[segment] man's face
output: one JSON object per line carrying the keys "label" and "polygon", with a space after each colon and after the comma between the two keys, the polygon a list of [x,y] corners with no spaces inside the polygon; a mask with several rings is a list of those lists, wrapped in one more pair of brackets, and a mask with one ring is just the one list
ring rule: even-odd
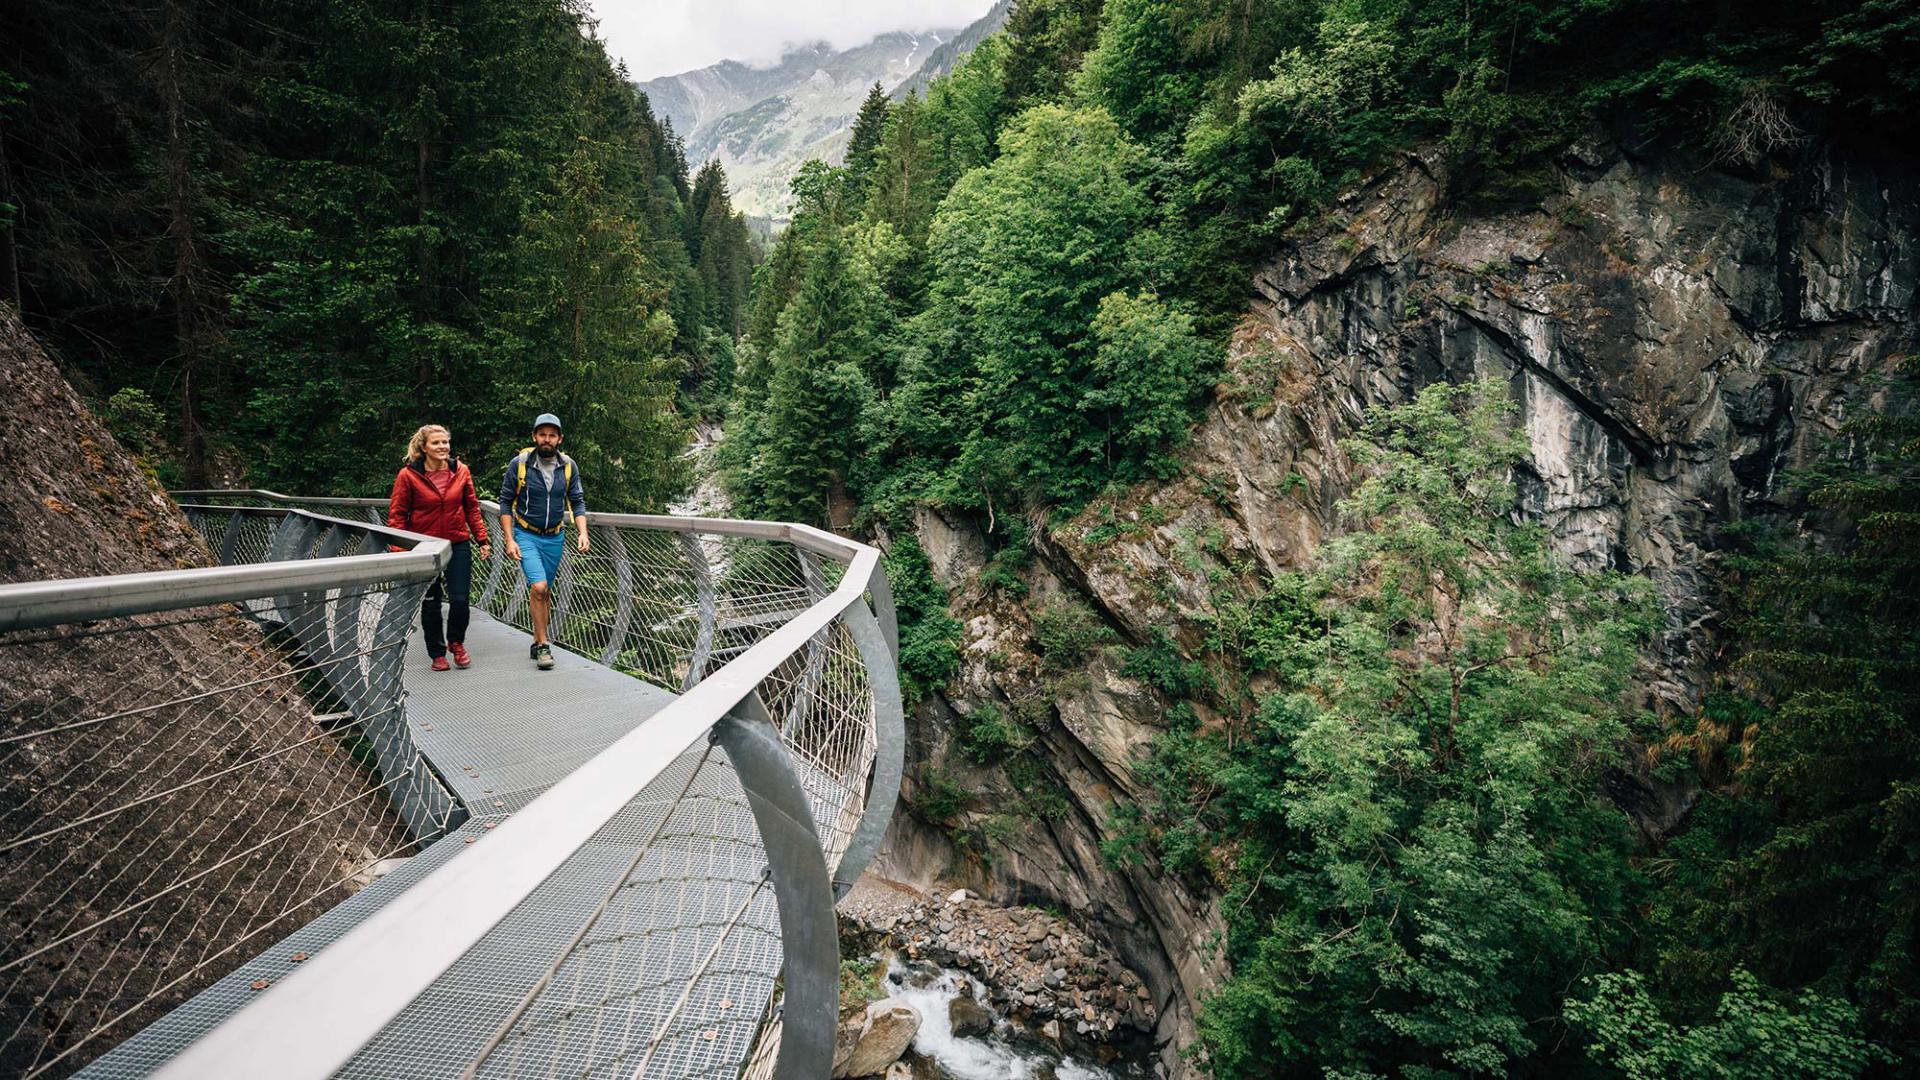
{"label": "man's face", "polygon": [[551,425],[543,425],[534,430],[533,437],[536,450],[544,456],[550,456],[557,452],[562,440],[562,435],[559,429]]}

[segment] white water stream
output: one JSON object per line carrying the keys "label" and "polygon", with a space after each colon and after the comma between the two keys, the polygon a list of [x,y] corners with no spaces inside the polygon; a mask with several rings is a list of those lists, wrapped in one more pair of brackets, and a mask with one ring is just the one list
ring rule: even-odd
{"label": "white water stream", "polygon": [[886,995],[909,1003],[923,1018],[912,1045],[913,1051],[935,1063],[943,1080],[1130,1080],[1145,1074],[1133,1068],[1111,1069],[1060,1054],[1036,1040],[1018,1038],[1011,1023],[997,1016],[993,1033],[984,1036],[956,1037],[952,1031],[948,1005],[967,988],[982,1007],[990,1007],[983,988],[963,973],[951,970],[910,969],[895,960],[890,966],[883,985]]}
{"label": "white water stream", "polygon": [[694,483],[682,499],[669,505],[667,514],[683,516],[726,517],[731,515],[731,503],[719,482],[713,466],[712,453],[724,438],[724,431],[718,425],[696,424],[683,457],[689,460],[694,471]]}

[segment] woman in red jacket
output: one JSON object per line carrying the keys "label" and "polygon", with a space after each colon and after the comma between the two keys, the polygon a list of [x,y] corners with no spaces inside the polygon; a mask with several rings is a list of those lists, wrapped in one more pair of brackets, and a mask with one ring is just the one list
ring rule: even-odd
{"label": "woman in red jacket", "polygon": [[[483,560],[491,555],[487,530],[469,467],[452,457],[450,432],[443,426],[428,424],[416,430],[409,443],[406,462],[399,471],[389,500],[388,526],[451,541],[451,558],[442,576],[431,585],[423,600],[422,623],[426,646],[435,671],[448,671],[448,655],[463,670],[472,662],[463,640],[469,621],[469,599],[472,577],[472,543],[477,543]],[[440,617],[443,593],[449,607],[444,625]]]}

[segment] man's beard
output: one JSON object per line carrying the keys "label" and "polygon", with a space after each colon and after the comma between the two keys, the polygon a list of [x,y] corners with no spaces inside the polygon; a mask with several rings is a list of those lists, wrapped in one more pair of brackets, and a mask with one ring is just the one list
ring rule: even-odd
{"label": "man's beard", "polygon": [[557,455],[557,447],[536,447],[536,451],[543,459],[551,459]]}

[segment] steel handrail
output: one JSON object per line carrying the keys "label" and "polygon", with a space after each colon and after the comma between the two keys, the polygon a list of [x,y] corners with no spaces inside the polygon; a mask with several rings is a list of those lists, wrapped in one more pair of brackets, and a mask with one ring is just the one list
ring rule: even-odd
{"label": "steel handrail", "polygon": [[[341,1067],[702,736],[738,742],[741,725],[766,720],[754,691],[786,661],[837,620],[847,616],[873,675],[879,753],[871,774],[873,795],[841,868],[856,874],[873,852],[893,808],[903,738],[897,685],[888,676],[897,653],[891,606],[877,550],[806,525],[657,515],[593,514],[591,520],[610,526],[774,540],[842,562],[848,568],[835,589],[683,693],[646,722],[616,741],[486,835],[474,849],[434,870],[172,1059],[153,1075],[174,1078],[275,1076],[319,1080]],[[790,970],[785,999],[790,1027],[813,1035],[782,1050],[782,1075],[793,1075],[786,1049],[814,1063],[801,1071],[824,1071],[821,1054],[830,1059],[833,1016],[837,1003],[837,955],[829,884],[823,906],[807,912],[788,903],[800,889],[783,889],[782,936],[790,956],[819,954],[831,960],[821,972]],[[178,492],[175,497],[249,497],[318,505],[381,507],[385,499],[299,499],[263,489]],[[795,869],[791,834],[769,856],[775,873],[812,877],[804,866]],[[814,824],[803,800],[776,810],[810,835]],[[750,793],[766,803],[770,785],[741,771]],[[870,592],[879,613],[865,607]],[[810,849],[821,859],[817,836]]]}
{"label": "steel handrail", "polygon": [[361,587],[395,581],[414,582],[433,578],[445,567],[451,549],[448,541],[396,529],[307,513],[316,522],[384,535],[392,545],[405,546],[411,550],[284,562],[195,568],[7,584],[0,584],[0,631],[20,630],[233,602],[279,593],[317,589]]}
{"label": "steel handrail", "polygon": [[[788,542],[796,547],[846,563],[867,546],[829,532],[803,524],[744,519],[590,512],[588,521],[657,531],[702,532],[715,535]],[[250,497],[304,504],[385,508],[389,500],[382,498],[292,496],[266,489],[251,488],[243,489],[196,489],[169,492],[179,503],[201,497]],[[483,498],[480,502],[492,521],[500,515],[499,503]]]}

